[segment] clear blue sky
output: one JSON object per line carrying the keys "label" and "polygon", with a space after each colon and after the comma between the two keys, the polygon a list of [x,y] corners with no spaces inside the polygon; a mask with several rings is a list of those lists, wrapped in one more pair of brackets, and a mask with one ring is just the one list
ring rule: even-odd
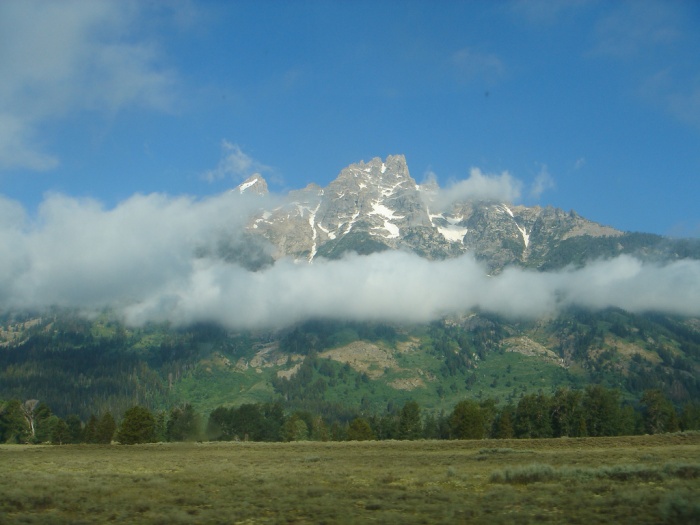
{"label": "clear blue sky", "polygon": [[700,1],[629,2],[570,0],[439,2],[360,1],[132,2],[3,0],[0,4],[0,195],[20,203],[31,215],[49,193],[95,198],[109,208],[138,193],[205,196],[221,193],[257,170],[266,177],[273,192],[299,188],[312,181],[325,186],[349,163],[405,153],[413,177],[419,181],[432,172],[443,185],[467,177],[472,166],[494,175],[506,171],[523,182],[522,204],[554,205],[620,229],[700,237]]}

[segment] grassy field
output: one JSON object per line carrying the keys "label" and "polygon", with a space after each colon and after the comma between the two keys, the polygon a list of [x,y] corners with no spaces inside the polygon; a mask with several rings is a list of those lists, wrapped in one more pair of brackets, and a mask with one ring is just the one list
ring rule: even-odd
{"label": "grassy field", "polygon": [[541,440],[374,442],[214,443],[90,446],[0,446],[0,523],[7,523],[293,523],[472,523],[495,524],[556,523],[700,523],[700,433],[652,436]]}

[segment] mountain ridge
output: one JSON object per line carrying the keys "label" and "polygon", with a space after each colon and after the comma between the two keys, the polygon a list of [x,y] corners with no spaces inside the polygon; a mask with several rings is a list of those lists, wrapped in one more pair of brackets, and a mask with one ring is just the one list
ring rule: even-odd
{"label": "mountain ridge", "polygon": [[[274,258],[288,257],[311,262],[318,256],[336,258],[357,246],[362,254],[389,249],[404,249],[430,259],[451,258],[470,252],[497,271],[510,264],[536,267],[545,260],[551,244],[579,236],[600,237],[619,237],[625,233],[584,218],[577,214],[550,207],[529,207],[490,200],[460,199],[441,209],[437,203],[438,186],[433,183],[419,184],[411,177],[404,155],[391,155],[383,160],[378,157],[347,166],[324,188],[312,183],[303,189],[291,191],[282,206],[256,214],[247,225],[247,232],[266,238],[275,248]],[[256,174],[237,187],[234,192],[257,191],[266,186],[263,176]],[[345,238],[351,234],[356,238],[350,242]]]}
{"label": "mountain ridge", "polygon": [[[46,307],[38,312],[1,312],[0,317],[0,399],[42,399],[59,413],[122,412],[135,403],[161,409],[188,402],[205,412],[219,406],[284,399],[292,409],[381,411],[389,402],[402,403],[414,399],[431,411],[448,409],[461,399],[489,397],[511,404],[526,392],[600,384],[617,389],[632,403],[647,389],[661,389],[677,406],[700,399],[700,331],[693,280],[698,270],[644,273],[644,267],[659,268],[672,261],[700,259],[700,242],[690,239],[676,240],[650,234],[622,232],[557,208],[520,206],[493,200],[456,198],[429,182],[420,186],[410,175],[403,155],[349,165],[326,187],[311,184],[282,198],[264,199],[242,209],[255,209],[243,232],[221,228],[195,251],[192,263],[203,286],[193,299],[227,297],[208,305],[204,315],[145,316],[142,323],[127,323],[118,310],[90,311]],[[269,192],[264,178],[256,173],[221,199],[226,205],[245,194],[263,196]],[[666,314],[652,310],[668,287],[673,306],[684,297],[691,315],[680,315],[666,304]],[[623,259],[588,273],[560,269],[586,266],[592,259]],[[647,296],[628,300],[630,312],[620,309],[617,296],[629,294],[630,275],[633,289],[641,288]],[[165,307],[191,298],[186,292],[162,294]],[[407,316],[429,303],[435,307],[423,323]],[[375,304],[397,306],[393,316],[384,316]],[[585,302],[589,289],[604,296],[600,302]],[[421,269],[406,276],[407,266],[395,267],[396,260]],[[607,274],[615,273],[622,285],[612,288]],[[315,299],[323,307],[303,309]],[[406,252],[366,257],[387,250]],[[524,285],[518,298],[513,293],[517,283]],[[259,309],[261,322],[246,311]],[[572,278],[579,284],[560,286]],[[537,297],[553,278],[556,282]],[[379,270],[368,264],[382,261]],[[591,287],[592,275],[601,279]],[[354,296],[358,288],[370,292]],[[472,280],[459,280],[468,272]]]}

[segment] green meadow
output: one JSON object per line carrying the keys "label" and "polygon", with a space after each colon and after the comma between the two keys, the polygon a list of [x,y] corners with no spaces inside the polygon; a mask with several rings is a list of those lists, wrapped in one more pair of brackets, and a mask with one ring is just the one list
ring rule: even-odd
{"label": "green meadow", "polygon": [[659,435],[603,438],[516,440],[251,443],[247,442],[220,442],[131,445],[0,445],[0,523],[74,524],[95,523],[231,524],[236,523],[478,523],[489,524],[566,523],[700,523],[700,432]]}

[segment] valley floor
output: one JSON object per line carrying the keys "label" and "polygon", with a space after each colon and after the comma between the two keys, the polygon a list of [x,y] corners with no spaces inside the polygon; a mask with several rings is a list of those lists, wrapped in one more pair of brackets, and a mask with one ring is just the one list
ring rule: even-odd
{"label": "valley floor", "polygon": [[134,445],[0,446],[0,523],[223,523],[481,523],[485,524],[568,523],[700,523],[700,433],[677,434],[608,438],[520,440],[248,443],[207,443]]}

